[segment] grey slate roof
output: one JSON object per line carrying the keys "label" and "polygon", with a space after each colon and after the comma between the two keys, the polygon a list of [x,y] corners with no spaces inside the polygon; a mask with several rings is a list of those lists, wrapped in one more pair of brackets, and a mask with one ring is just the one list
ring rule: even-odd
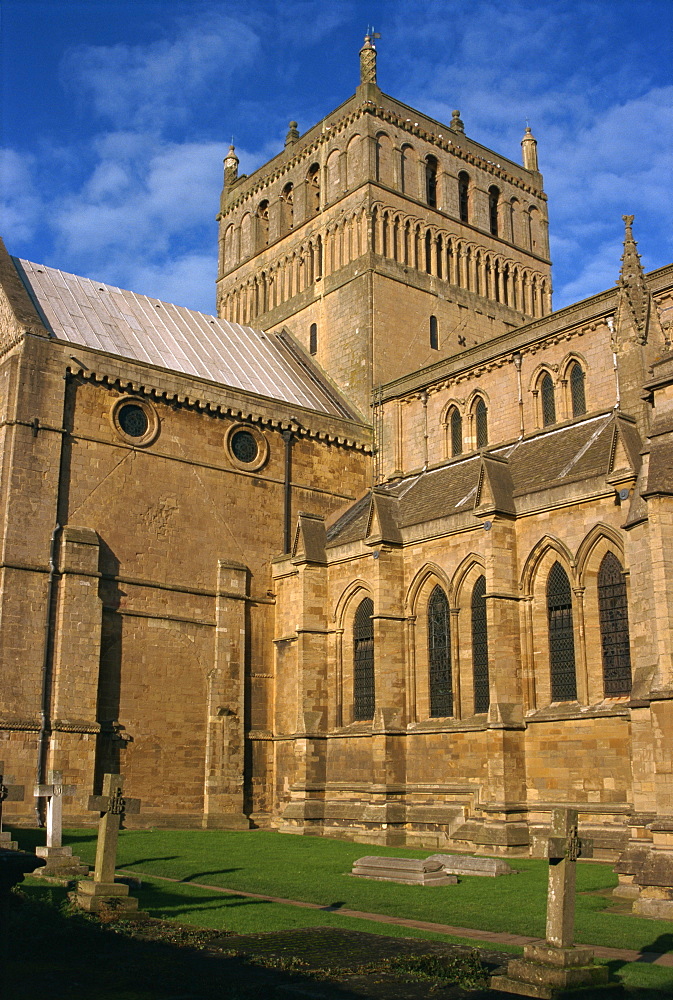
{"label": "grey slate roof", "polygon": [[295,342],[282,334],[270,334],[52,268],[13,258],[14,263],[47,328],[57,339],[199,378],[325,413],[353,418],[354,413]]}
{"label": "grey slate roof", "polygon": [[[448,516],[469,513],[476,508],[482,470],[489,474],[491,491],[495,488],[499,507],[504,503],[514,512],[516,498],[529,496],[537,491],[609,475],[615,429],[619,421],[619,432],[634,456],[638,456],[637,431],[628,422],[619,418],[612,411],[547,430],[512,444],[488,449],[483,456],[477,453],[376,488],[377,493],[385,495],[392,503],[390,518],[394,518],[396,528],[403,528]],[[339,545],[368,537],[372,501],[369,493],[345,511],[328,529],[328,545]],[[489,456],[505,459],[505,463],[489,461],[495,468],[488,469]],[[503,495],[512,491],[510,500]]]}

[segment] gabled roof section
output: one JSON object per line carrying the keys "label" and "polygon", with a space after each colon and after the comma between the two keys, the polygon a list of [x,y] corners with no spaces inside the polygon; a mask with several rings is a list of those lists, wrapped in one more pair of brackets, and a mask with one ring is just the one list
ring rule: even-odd
{"label": "gabled roof section", "polygon": [[11,259],[47,329],[56,339],[188,375],[324,413],[354,419],[359,418],[295,341],[290,342],[287,334],[270,334],[162,301],[23,260]]}
{"label": "gabled roof section", "polygon": [[[630,470],[638,472],[640,443],[634,424],[611,411],[547,430],[511,444],[486,450],[381,486],[352,505],[328,530],[328,543],[333,546],[359,540],[403,541],[403,528],[452,516],[471,514],[477,518],[492,513],[516,517],[518,496],[526,502],[537,493],[574,483],[601,479],[607,484],[614,469],[615,454],[630,462]],[[382,538],[373,537],[375,522]]]}

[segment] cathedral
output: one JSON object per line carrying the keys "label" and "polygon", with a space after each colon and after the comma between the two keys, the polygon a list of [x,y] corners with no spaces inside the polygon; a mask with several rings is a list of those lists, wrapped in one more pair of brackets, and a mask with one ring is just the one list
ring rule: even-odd
{"label": "cathedral", "polygon": [[348,838],[367,843],[525,856],[537,854],[554,806],[573,806],[598,858],[617,863],[621,892],[641,914],[673,917],[673,267],[643,273],[629,215],[614,288],[553,312],[546,197],[531,128],[522,136],[522,164],[500,156],[467,135],[458,110],[445,126],[383,93],[377,85],[375,48],[368,36],[360,52],[360,83],[354,95],[302,135],[292,121],[281,153],[249,176],[240,175],[233,145],[226,158],[218,221],[217,316],[210,316],[0,253],[2,500],[0,759],[26,794],[5,804],[4,822],[15,828],[41,821],[44,803],[32,790],[55,767],[77,791],[66,799],[66,824],[92,823],[86,804],[108,771],[120,773],[143,807],[128,825],[248,829]]}

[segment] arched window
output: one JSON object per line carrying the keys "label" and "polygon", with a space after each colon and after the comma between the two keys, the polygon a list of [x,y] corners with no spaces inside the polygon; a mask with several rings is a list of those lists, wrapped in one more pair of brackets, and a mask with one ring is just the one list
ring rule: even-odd
{"label": "arched window", "polygon": [[465,172],[461,172],[458,176],[459,215],[460,221],[466,223],[469,221],[469,188],[470,182],[469,175]]}
{"label": "arched window", "polygon": [[581,365],[577,362],[573,362],[570,369],[569,376],[571,396],[572,412],[572,416],[578,416],[586,413],[585,386],[585,375]]}
{"label": "arched window", "polygon": [[374,680],[374,641],[372,617],[374,610],[373,601],[369,598],[365,598],[360,603],[355,613],[353,631],[354,673],[354,700],[353,717],[355,721],[363,721],[372,719],[374,714],[375,695]]}
{"label": "arched window", "polygon": [[598,575],[598,593],[604,688],[604,697],[610,697],[629,694],[631,690],[631,671],[627,597],[626,586],[621,565],[613,553],[608,552],[602,560]]}
{"label": "arched window", "polygon": [[437,317],[431,314],[429,324],[430,348],[434,350],[439,350],[438,333],[438,326]]}
{"label": "arched window", "polygon": [[472,648],[473,668],[474,714],[488,711],[490,702],[489,687],[487,620],[485,598],[486,588],[485,575],[480,575],[473,588],[471,602]]}
{"label": "arched window", "polygon": [[259,246],[267,246],[269,241],[269,204],[268,200],[263,200],[259,205],[257,210],[258,228]]}
{"label": "arched window", "polygon": [[413,147],[404,144],[401,149],[400,168],[400,188],[403,193],[407,191],[409,167],[411,163],[410,155]]}
{"label": "arched window", "polygon": [[449,416],[450,439],[451,447],[451,457],[455,457],[462,454],[463,446],[462,421],[462,417],[457,407],[452,407]]}
{"label": "arched window", "polygon": [[547,582],[546,595],[548,620],[551,691],[551,701],[576,701],[577,695],[571,592],[567,574],[557,560],[550,570]]}
{"label": "arched window", "polygon": [[432,155],[426,156],[426,200],[428,205],[433,208],[437,207],[437,184],[438,162],[436,158]]}
{"label": "arched window", "polygon": [[444,717],[453,715],[449,610],[447,598],[441,587],[435,585],[428,603],[428,646],[429,668],[430,717]]}
{"label": "arched window", "polygon": [[320,209],[320,167],[317,163],[310,166],[307,176],[307,183],[308,187],[307,198],[307,207],[310,215],[314,215],[318,213]]}
{"label": "arched window", "polygon": [[540,383],[540,390],[542,421],[544,426],[555,423],[556,417],[554,391],[553,381],[549,373],[545,372],[542,377]]}
{"label": "arched window", "polygon": [[432,239],[430,231],[427,229],[425,237],[425,269],[428,274],[430,274],[432,270]]}
{"label": "arched window", "polygon": [[318,341],[317,324],[313,322],[310,326],[309,337],[309,353],[314,356],[317,352]]}
{"label": "arched window", "polygon": [[500,192],[496,186],[491,186],[488,191],[489,201],[489,222],[491,235],[498,236],[498,211]]}
{"label": "arched window", "polygon": [[280,196],[281,208],[281,226],[283,235],[293,228],[294,219],[293,218],[293,187],[292,183],[287,183],[283,189]]}
{"label": "arched window", "polygon": [[474,410],[476,448],[481,448],[486,447],[488,443],[488,413],[486,405],[482,397],[478,397]]}

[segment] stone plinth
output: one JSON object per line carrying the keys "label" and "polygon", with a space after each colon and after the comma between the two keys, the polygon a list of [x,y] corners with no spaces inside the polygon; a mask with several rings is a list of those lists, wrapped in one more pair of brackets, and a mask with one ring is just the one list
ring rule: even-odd
{"label": "stone plinth", "polygon": [[352,875],[371,879],[391,881],[406,884],[431,886],[455,884],[459,881],[455,876],[446,874],[442,865],[438,862],[430,860],[379,857],[375,856],[366,856],[355,861],[353,865]]}
{"label": "stone plinth", "polygon": [[114,911],[121,917],[128,919],[130,915],[139,916],[137,899],[129,895],[129,886],[122,882],[114,882],[104,883],[86,879],[79,882],[77,888],[76,901],[81,908],[89,912]]}
{"label": "stone plinth", "polygon": [[12,834],[8,831],[0,831],[0,849],[18,851],[18,842],[12,839]]}
{"label": "stone plinth", "polygon": [[608,981],[608,971],[606,967],[593,965],[593,953],[591,949],[581,947],[555,948],[546,944],[525,946],[523,957],[509,961],[506,975],[491,977],[491,988],[503,992],[551,1000],[565,991],[607,986]]}
{"label": "stone plinth", "polygon": [[47,846],[36,848],[35,852],[37,856],[45,860],[45,866],[35,874],[43,877],[60,879],[67,881],[79,876],[88,874],[90,866],[81,864],[78,856],[73,856],[71,847],[63,846],[58,847]]}

